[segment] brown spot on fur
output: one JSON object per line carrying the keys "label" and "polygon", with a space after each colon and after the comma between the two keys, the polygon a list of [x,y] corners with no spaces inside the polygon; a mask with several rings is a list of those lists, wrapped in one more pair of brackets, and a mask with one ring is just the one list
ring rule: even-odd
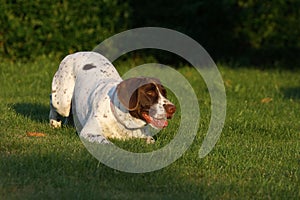
{"label": "brown spot on fur", "polygon": [[95,68],[96,68],[96,66],[92,64],[87,64],[83,66],[83,70],[89,70]]}

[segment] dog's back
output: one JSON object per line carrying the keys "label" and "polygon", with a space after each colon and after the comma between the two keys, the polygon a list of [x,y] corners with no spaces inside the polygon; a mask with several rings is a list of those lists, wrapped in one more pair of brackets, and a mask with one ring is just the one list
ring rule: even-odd
{"label": "dog's back", "polygon": [[72,98],[74,93],[75,84],[81,84],[79,85],[75,86],[79,88],[83,87],[87,90],[91,90],[95,87],[103,80],[110,79],[121,80],[121,79],[118,73],[111,63],[104,57],[100,54],[95,52],[80,52],[73,54],[69,55],[63,59],[53,79],[52,86],[52,105],[60,115],[64,117],[68,117],[70,113],[71,103]]}

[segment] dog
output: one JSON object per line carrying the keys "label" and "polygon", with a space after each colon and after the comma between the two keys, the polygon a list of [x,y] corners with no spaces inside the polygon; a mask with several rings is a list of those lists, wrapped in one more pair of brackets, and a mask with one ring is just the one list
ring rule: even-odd
{"label": "dog", "polygon": [[103,144],[110,143],[109,139],[119,139],[124,140],[132,138],[140,138],[144,139],[149,143],[155,142],[149,130],[149,126],[159,130],[165,128],[168,124],[167,120],[172,118],[176,110],[176,106],[167,99],[167,91],[158,79],[149,77],[139,77],[123,80],[115,68],[110,61],[100,54],[96,52],[79,52],[66,56],[61,62],[58,69],[53,78],[50,99],[50,111],[49,118],[51,127],[58,128],[62,126],[62,119],[73,117],[79,136],[90,142],[94,142]]}

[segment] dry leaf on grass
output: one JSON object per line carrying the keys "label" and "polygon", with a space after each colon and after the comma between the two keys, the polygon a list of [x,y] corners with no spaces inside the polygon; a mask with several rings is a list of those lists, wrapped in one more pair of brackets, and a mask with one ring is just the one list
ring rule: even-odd
{"label": "dry leaf on grass", "polygon": [[269,97],[267,97],[262,99],[261,98],[261,103],[268,103],[272,101],[273,99]]}
{"label": "dry leaf on grass", "polygon": [[228,88],[232,87],[232,81],[227,79],[227,80],[224,81],[226,87],[230,87]]}
{"label": "dry leaf on grass", "polygon": [[38,132],[27,132],[27,136],[32,137],[45,137],[46,135],[46,134]]}

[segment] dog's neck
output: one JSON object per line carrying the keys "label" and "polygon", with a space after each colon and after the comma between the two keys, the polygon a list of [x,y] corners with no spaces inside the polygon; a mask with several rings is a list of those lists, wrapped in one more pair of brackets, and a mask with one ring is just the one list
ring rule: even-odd
{"label": "dog's neck", "polygon": [[128,110],[122,105],[117,96],[116,92],[116,88],[115,88],[109,93],[111,94],[110,97],[111,99],[110,104],[111,110],[114,116],[118,123],[125,127],[126,129],[130,130],[134,130],[144,128],[147,124],[146,122],[140,119],[135,118],[131,116]]}

